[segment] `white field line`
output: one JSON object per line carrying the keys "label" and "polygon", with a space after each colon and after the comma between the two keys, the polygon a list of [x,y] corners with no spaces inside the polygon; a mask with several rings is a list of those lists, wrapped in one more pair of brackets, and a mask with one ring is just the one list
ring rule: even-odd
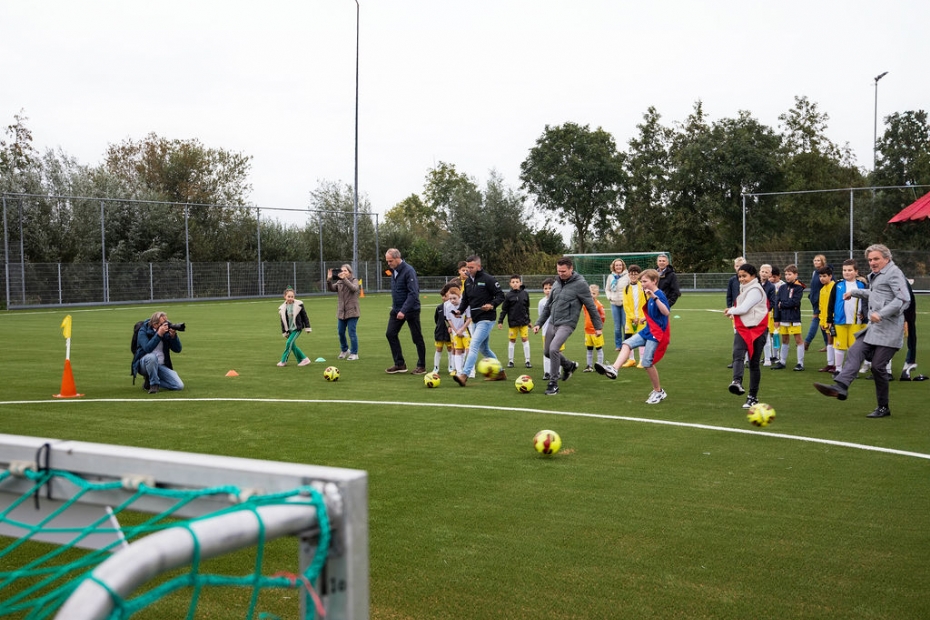
{"label": "white field line", "polygon": [[672,426],[704,430],[760,436],[819,444],[930,460],[930,454],[895,449],[820,438],[784,434],[767,431],[722,427],[703,424],[602,414],[548,410],[519,407],[506,407],[452,403],[421,403],[405,401],[379,401],[324,399],[240,398],[173,398],[169,399],[86,399],[19,401],[0,401],[0,406],[15,405],[48,404],[52,403],[63,406],[94,402],[115,403],[151,404],[183,402],[236,402],[318,404],[346,404],[380,406],[393,405],[417,407],[450,408],[528,413],[621,421]]}

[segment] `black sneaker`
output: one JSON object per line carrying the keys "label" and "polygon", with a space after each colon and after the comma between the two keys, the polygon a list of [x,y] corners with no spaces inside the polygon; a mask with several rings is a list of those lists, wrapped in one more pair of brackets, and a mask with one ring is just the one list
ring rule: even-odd
{"label": "black sneaker", "polygon": [[507,365],[507,368],[515,368],[513,360],[510,360]]}
{"label": "black sneaker", "polygon": [[544,373],[543,378],[544,381],[548,381],[552,378],[551,377],[550,373]]}
{"label": "black sneaker", "polygon": [[742,408],[746,409],[750,409],[750,408],[755,405],[759,403],[757,398],[750,395],[751,396],[748,396],[746,401],[742,406]]}
{"label": "black sneaker", "polygon": [[734,380],[728,387],[730,393],[737,395],[741,395],[745,393],[745,390],[739,381]]}
{"label": "black sneaker", "polygon": [[595,371],[599,374],[604,375],[613,380],[617,379],[617,370],[611,365],[606,365],[599,363],[595,363]]}
{"label": "black sneaker", "polygon": [[781,370],[786,368],[786,365],[781,363],[782,362],[777,362],[770,368],[773,370]]}
{"label": "black sneaker", "polygon": [[559,392],[558,382],[550,381],[545,392],[545,395],[557,395]]}
{"label": "black sneaker", "polygon": [[799,363],[793,369],[793,371],[804,371],[805,369],[803,365]]}
{"label": "black sneaker", "polygon": [[573,373],[577,370],[579,366],[577,362],[571,362],[571,365],[567,368],[562,367],[561,376],[561,381],[563,382],[567,381],[572,377]]}
{"label": "black sneaker", "polygon": [[533,368],[532,367],[532,365],[530,361],[526,361],[525,363],[525,367],[529,369]]}

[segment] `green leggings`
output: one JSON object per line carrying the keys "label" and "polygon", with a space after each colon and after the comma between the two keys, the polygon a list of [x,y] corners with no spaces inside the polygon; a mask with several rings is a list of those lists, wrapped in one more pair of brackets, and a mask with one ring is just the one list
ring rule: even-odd
{"label": "green leggings", "polygon": [[289,333],[281,360],[281,362],[286,363],[292,350],[298,362],[303,361],[306,357],[302,351],[296,345],[296,339],[301,335],[301,330],[296,330]]}

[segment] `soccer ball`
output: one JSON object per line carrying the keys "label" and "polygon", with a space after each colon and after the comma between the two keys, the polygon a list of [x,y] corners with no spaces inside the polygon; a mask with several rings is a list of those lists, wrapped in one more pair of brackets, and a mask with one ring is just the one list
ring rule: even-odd
{"label": "soccer ball", "polygon": [[433,372],[425,375],[424,378],[424,383],[427,388],[435,388],[439,386],[441,381],[440,374]]}
{"label": "soccer ball", "polygon": [[751,424],[761,427],[764,427],[770,424],[774,419],[776,414],[773,407],[765,403],[757,403],[750,408],[747,414],[747,418]]}
{"label": "soccer ball", "polygon": [[338,380],[340,376],[340,372],[338,368],[334,366],[329,366],[323,371],[323,376],[327,381],[334,382]]}
{"label": "soccer ball", "polygon": [[541,454],[550,455],[557,453],[561,447],[562,442],[560,436],[555,431],[549,430],[541,430],[534,436],[533,441],[534,448]]}
{"label": "soccer ball", "polygon": [[502,366],[498,359],[488,357],[482,359],[477,363],[476,368],[478,372],[485,377],[492,378],[498,375],[502,371]]}
{"label": "soccer ball", "polygon": [[533,390],[534,384],[532,377],[528,375],[522,375],[515,380],[515,387],[518,392],[523,393],[527,393]]}

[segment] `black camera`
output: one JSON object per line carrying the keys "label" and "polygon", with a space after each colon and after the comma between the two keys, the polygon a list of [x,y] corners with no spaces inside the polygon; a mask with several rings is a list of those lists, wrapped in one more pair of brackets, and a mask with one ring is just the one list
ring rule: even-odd
{"label": "black camera", "polygon": [[186,323],[171,323],[170,320],[167,324],[169,330],[172,330],[182,332],[186,330]]}
{"label": "black camera", "polygon": [[330,272],[330,276],[332,281],[336,282],[340,280],[339,275],[340,271],[338,271],[335,269],[331,269]]}

